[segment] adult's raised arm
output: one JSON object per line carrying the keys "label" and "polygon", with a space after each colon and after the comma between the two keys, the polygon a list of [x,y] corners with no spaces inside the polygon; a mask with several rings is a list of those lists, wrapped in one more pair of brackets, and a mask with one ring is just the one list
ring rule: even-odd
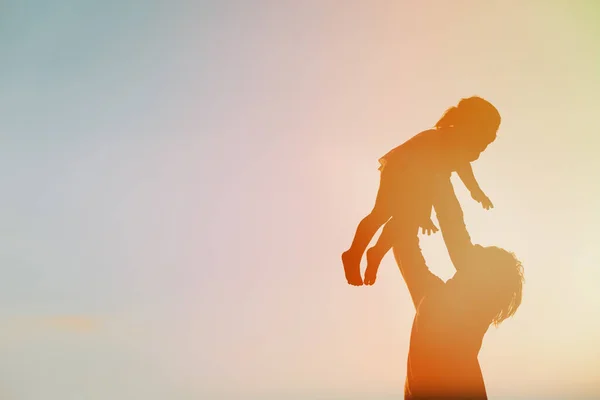
{"label": "adult's raised arm", "polygon": [[434,202],[434,206],[442,235],[452,262],[457,270],[463,269],[468,265],[468,261],[472,254],[473,249],[473,245],[465,224],[463,212],[454,190],[450,177],[445,178],[441,178],[437,184]]}

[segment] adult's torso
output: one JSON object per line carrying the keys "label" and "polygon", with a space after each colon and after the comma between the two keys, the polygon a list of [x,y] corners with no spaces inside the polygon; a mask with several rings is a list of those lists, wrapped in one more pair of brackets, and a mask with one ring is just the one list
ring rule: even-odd
{"label": "adult's torso", "polygon": [[460,285],[453,285],[454,282],[449,282],[430,292],[419,305],[413,324],[407,366],[406,399],[454,398],[452,396],[463,399],[486,399],[485,387],[478,360],[478,355],[484,335],[490,323],[477,317],[476,303],[462,291]]}

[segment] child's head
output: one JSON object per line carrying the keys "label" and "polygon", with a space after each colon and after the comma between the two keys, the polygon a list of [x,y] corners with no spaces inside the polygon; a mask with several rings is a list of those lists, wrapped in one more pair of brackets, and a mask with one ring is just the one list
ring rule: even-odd
{"label": "child's head", "polygon": [[472,161],[478,158],[479,154],[491,143],[495,140],[497,132],[501,122],[501,118],[497,109],[489,102],[482,98],[477,96],[461,99],[457,106],[452,107],[446,111],[442,117],[436,124],[436,129],[441,129],[454,128],[454,137],[458,140],[458,144],[466,151],[465,157]]}

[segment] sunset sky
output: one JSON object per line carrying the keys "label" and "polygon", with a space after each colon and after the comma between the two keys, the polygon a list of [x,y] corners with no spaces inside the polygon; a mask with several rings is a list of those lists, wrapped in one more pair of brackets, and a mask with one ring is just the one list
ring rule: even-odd
{"label": "sunset sky", "polygon": [[[0,4],[0,186],[0,398],[8,400],[121,400],[272,399],[385,400],[402,397],[410,329],[414,312],[404,283],[391,255],[383,261],[376,286],[355,288],[346,284],[339,256],[349,245],[358,222],[372,207],[379,180],[377,158],[413,135],[434,125],[445,109],[464,97],[479,94],[495,104],[504,118],[497,139],[474,165],[476,177],[497,208],[488,212],[474,202],[458,179],[455,184],[473,241],[514,250],[525,266],[524,302],[515,317],[488,331],[479,357],[490,399],[600,398],[600,249],[598,242],[600,179],[600,5],[593,1],[517,0],[454,1],[304,0],[174,1],[9,0]],[[447,280],[453,269],[439,233],[421,241],[430,268]]]}

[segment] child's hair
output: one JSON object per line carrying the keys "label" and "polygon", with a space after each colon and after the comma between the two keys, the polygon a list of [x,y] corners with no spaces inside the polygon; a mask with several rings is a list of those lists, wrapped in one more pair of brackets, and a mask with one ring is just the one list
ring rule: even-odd
{"label": "child's hair", "polygon": [[480,127],[493,128],[494,133],[498,129],[501,119],[499,112],[489,101],[477,96],[461,99],[457,106],[450,107],[435,125],[436,129],[468,125]]}

